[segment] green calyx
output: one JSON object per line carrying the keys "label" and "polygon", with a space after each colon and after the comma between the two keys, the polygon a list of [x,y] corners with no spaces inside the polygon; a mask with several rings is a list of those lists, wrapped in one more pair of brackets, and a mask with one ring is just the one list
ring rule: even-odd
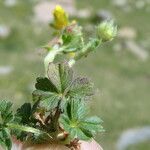
{"label": "green calyx", "polygon": [[113,40],[114,36],[115,37],[117,33],[117,27],[115,26],[114,25],[113,21],[105,21],[103,22],[97,26],[97,34],[98,38],[102,40],[104,42],[110,41]]}

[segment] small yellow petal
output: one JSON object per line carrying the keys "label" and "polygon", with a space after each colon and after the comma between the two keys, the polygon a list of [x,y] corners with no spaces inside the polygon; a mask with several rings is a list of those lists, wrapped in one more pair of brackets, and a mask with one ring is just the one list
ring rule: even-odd
{"label": "small yellow petal", "polygon": [[54,28],[59,29],[61,29],[67,26],[68,24],[68,16],[66,12],[65,11],[61,6],[57,5],[54,10],[53,12],[54,20]]}
{"label": "small yellow petal", "polygon": [[68,52],[68,56],[71,58],[74,58],[76,54],[75,52],[71,52],[69,54]]}

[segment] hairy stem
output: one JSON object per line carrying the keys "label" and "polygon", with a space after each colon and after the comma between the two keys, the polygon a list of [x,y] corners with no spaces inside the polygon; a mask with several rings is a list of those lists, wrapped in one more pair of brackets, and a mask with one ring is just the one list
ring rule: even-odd
{"label": "hairy stem", "polygon": [[61,112],[60,106],[61,100],[58,102],[57,108],[56,106],[56,111],[53,117],[51,122],[52,124],[51,123],[51,128],[54,132],[57,131],[58,131],[59,127],[59,122],[58,122]]}
{"label": "hairy stem", "polygon": [[47,72],[49,64],[53,62],[54,61],[56,56],[61,52],[64,50],[58,46],[60,45],[55,45],[52,50],[51,49],[45,58],[44,61],[45,68],[46,74],[47,77]]}
{"label": "hairy stem", "polygon": [[69,66],[72,67],[75,63],[75,62],[83,57],[85,57],[91,52],[95,50],[101,43],[101,41],[97,39],[92,39],[94,40],[89,41],[89,43],[86,43],[88,44],[84,47],[83,48],[82,50],[77,53],[76,52],[76,56],[68,62]]}

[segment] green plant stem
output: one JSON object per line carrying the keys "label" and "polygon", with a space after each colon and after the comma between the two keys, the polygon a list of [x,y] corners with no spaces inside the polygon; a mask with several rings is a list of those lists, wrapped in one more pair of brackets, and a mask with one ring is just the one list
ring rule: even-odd
{"label": "green plant stem", "polygon": [[75,62],[83,57],[85,57],[91,52],[95,50],[101,43],[101,41],[97,39],[95,39],[91,40],[86,46],[84,46],[82,50],[77,53],[76,52],[76,56],[68,62],[68,63],[71,68],[75,63]]}
{"label": "green plant stem", "polygon": [[58,103],[55,114],[54,115],[52,119],[52,120],[51,124],[52,122],[51,127],[52,128],[54,132],[58,131],[59,125],[58,121],[61,113],[60,105],[61,101],[61,99]]}
{"label": "green plant stem", "polygon": [[47,76],[47,72],[49,64],[53,62],[55,58],[59,53],[63,51],[64,48],[60,48],[59,45],[55,45],[52,50],[49,51],[49,52],[46,56],[44,60],[45,69],[46,73],[46,77]]}

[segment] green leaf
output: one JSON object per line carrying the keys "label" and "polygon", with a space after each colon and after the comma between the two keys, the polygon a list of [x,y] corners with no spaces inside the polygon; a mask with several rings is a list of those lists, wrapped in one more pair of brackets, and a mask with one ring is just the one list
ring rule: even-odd
{"label": "green leaf", "polygon": [[5,128],[3,131],[3,135],[5,138],[5,145],[7,146],[8,150],[10,150],[12,146],[11,136],[10,133],[9,129]]}
{"label": "green leaf", "polygon": [[81,126],[86,129],[92,132],[92,134],[96,134],[97,132],[101,132],[105,130],[103,128],[100,124],[103,122],[99,117],[95,116],[93,117],[87,118],[82,122]]}
{"label": "green leaf", "polygon": [[58,103],[58,102],[60,99],[60,98],[59,94],[50,92],[47,92],[39,90],[35,90],[33,93],[33,97],[34,101],[36,99],[40,100],[38,104],[38,106],[43,108],[47,110],[50,110],[56,107]]}
{"label": "green leaf", "polygon": [[56,107],[57,107],[58,103],[60,99],[58,95],[54,94],[52,95],[50,95],[50,97],[43,99],[45,100],[40,101],[39,105],[40,103],[40,107],[47,108],[45,109],[50,110]]}
{"label": "green leaf", "polygon": [[1,100],[0,103],[0,111],[1,119],[4,125],[5,124],[11,121],[12,121],[13,117],[12,110],[11,109],[12,107],[12,103],[10,102],[4,101],[6,100]]}
{"label": "green leaf", "polygon": [[12,144],[11,139],[10,130],[6,128],[2,128],[4,129],[0,130],[0,142],[1,146],[7,149],[7,150],[11,150]]}
{"label": "green leaf", "polygon": [[48,73],[48,77],[51,82],[57,87],[59,93],[63,93],[65,90],[66,89],[69,87],[72,81],[73,77],[73,72],[66,63],[59,64],[55,64],[51,63],[49,66]]}
{"label": "green leaf", "polygon": [[68,101],[66,106],[65,113],[61,116],[60,121],[61,124],[65,131],[67,131],[69,134],[71,139],[77,138],[81,140],[88,140],[94,136],[97,132],[103,131],[101,124],[102,120],[97,117],[92,117],[88,118],[87,115],[88,110],[86,105],[84,101],[77,99],[73,99],[70,101]]}
{"label": "green leaf", "polygon": [[6,148],[7,150],[11,150],[12,145],[10,131],[7,127],[6,129],[7,124],[12,121],[14,117],[13,116],[12,109],[11,111],[12,107],[12,103],[10,102],[4,101],[6,100],[1,100],[0,103],[0,116],[1,120],[0,127],[0,142],[1,146]]}
{"label": "green leaf", "polygon": [[36,82],[35,86],[37,90],[48,91],[53,92],[57,92],[57,89],[53,83],[47,78],[44,78],[40,77],[38,78],[37,79],[37,84]]}
{"label": "green leaf", "polygon": [[21,108],[17,109],[16,117],[20,117],[21,118],[21,122],[22,124],[26,124],[29,123],[31,114],[31,104],[30,103],[26,103],[22,105]]}
{"label": "green leaf", "polygon": [[39,107],[47,108],[45,109],[48,110],[55,108],[57,105],[59,100],[61,100],[61,105],[60,103],[61,108],[63,108],[67,100],[69,100],[73,98],[84,99],[85,99],[93,94],[92,85],[87,79],[88,78],[76,78],[74,81],[73,76],[73,72],[71,68],[65,63],[57,64],[50,63],[48,69],[48,78],[38,78],[37,81],[36,86],[35,86],[37,90],[34,91],[32,95],[33,95],[33,101],[39,101]]}
{"label": "green leaf", "polygon": [[44,109],[49,110],[55,108],[57,105],[59,100],[62,100],[61,105],[60,104],[61,108],[65,105],[65,100],[66,102],[67,97],[65,97],[65,95],[69,89],[69,88],[71,85],[73,77],[73,73],[72,71],[66,63],[58,64],[52,64],[52,62],[49,66],[48,74],[48,78],[38,78],[35,86],[37,90],[34,91],[32,95],[33,95],[33,101],[39,101],[38,106],[41,107],[46,108]]}
{"label": "green leaf", "polygon": [[88,112],[87,107],[86,108],[85,103],[80,100],[71,100],[71,101],[67,103],[67,110],[66,108],[67,115],[71,121],[72,119],[75,120],[76,120],[84,118]]}
{"label": "green leaf", "polygon": [[70,97],[85,98],[85,99],[89,96],[93,95],[93,86],[89,81],[87,78],[81,78],[79,77],[75,79],[72,84],[68,93],[68,94]]}

